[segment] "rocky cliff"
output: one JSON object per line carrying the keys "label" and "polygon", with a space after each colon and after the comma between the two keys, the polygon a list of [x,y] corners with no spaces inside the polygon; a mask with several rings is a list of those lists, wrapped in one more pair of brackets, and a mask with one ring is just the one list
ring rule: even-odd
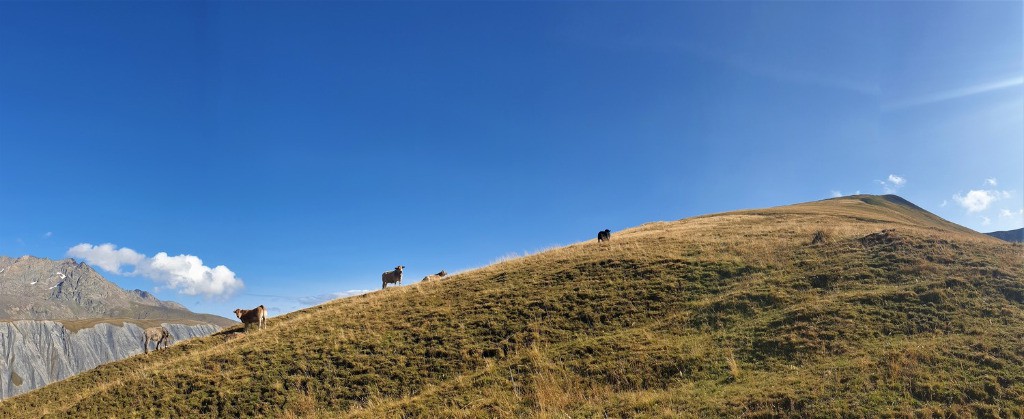
{"label": "rocky cliff", "polygon": [[[0,398],[7,398],[69,377],[107,362],[123,359],[143,352],[143,328],[133,322],[99,322],[81,329],[82,323],[65,325],[54,321],[21,320],[0,323]],[[192,325],[163,323],[173,336],[175,342],[195,337],[208,335],[220,330],[219,326],[208,324],[196,324]]]}

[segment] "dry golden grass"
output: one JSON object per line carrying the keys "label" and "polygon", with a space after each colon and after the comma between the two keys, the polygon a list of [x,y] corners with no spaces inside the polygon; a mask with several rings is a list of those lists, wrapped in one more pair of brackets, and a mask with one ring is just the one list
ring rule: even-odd
{"label": "dry golden grass", "polygon": [[0,416],[55,416],[502,417],[929,416],[1024,416],[1024,254],[1020,245],[1009,244],[950,224],[896,197],[858,196],[769,209],[743,211],[646,224],[615,233],[611,242],[586,241],[527,255],[503,258],[494,264],[435,281],[393,288],[333,302],[272,319],[269,329],[240,334],[235,329],[102,367],[0,404]]}

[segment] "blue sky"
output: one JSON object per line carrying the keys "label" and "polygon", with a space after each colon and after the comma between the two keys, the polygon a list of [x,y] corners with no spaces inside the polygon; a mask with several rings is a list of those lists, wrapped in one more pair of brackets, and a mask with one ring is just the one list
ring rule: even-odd
{"label": "blue sky", "polygon": [[723,3],[545,2],[416,3],[278,2],[7,2],[0,8],[0,255],[85,258],[122,287],[147,289],[195,310],[229,316],[234,308],[264,304],[278,315],[351,290],[377,289],[381,272],[402,263],[411,281],[442,269],[452,272],[487,264],[500,257],[593,238],[598,231],[737,209],[775,206],[849,194],[894,192],[943,217],[982,232],[1020,228],[1024,222],[1024,13],[1020,2],[733,2]]}

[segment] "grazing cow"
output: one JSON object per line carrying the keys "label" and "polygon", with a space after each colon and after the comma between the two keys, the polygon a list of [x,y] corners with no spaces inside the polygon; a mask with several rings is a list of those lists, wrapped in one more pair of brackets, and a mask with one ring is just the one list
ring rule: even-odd
{"label": "grazing cow", "polygon": [[402,274],[404,266],[398,266],[392,271],[384,272],[382,275],[382,289],[386,288],[387,284],[396,283],[401,286]]}
{"label": "grazing cow", "polygon": [[597,236],[598,242],[610,241],[611,235],[610,230],[606,229],[607,230],[600,231]]}
{"label": "grazing cow", "polygon": [[423,278],[423,282],[429,281],[442,278],[446,276],[447,276],[447,272],[443,270],[436,274],[430,275],[429,275]]}
{"label": "grazing cow", "polygon": [[266,322],[266,310],[263,305],[261,305],[251,310],[237,309],[234,312],[239,319],[243,322],[246,332],[251,324],[257,324],[258,330],[265,328]]}
{"label": "grazing cow", "polygon": [[156,350],[159,350],[162,343],[165,349],[171,339],[170,332],[165,328],[161,326],[154,326],[156,327],[151,327],[144,330],[144,353],[148,354],[150,342],[156,342]]}

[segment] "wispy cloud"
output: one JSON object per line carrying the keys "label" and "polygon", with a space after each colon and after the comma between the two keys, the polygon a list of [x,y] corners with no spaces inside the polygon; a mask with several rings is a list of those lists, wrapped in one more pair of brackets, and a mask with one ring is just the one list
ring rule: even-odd
{"label": "wispy cloud", "polygon": [[365,294],[374,290],[368,290],[364,289],[362,290],[350,290],[304,297],[297,297],[296,299],[299,303],[311,306],[320,304],[331,300]]}
{"label": "wispy cloud", "polygon": [[360,295],[374,291],[366,289],[364,290],[351,290],[327,293],[309,296],[293,296],[264,294],[242,293],[241,296],[252,297],[259,297],[264,304],[268,304],[268,310],[274,315],[278,315],[303,309],[312,306],[318,305],[332,300]]}
{"label": "wispy cloud", "polygon": [[[209,297],[228,297],[244,287],[244,283],[230,269],[222,265],[212,268],[205,266],[199,257],[191,255],[170,256],[163,251],[150,258],[127,247],[119,248],[115,245],[109,243],[98,245],[83,243],[69,249],[66,255],[79,259],[113,273],[121,275],[145,277],[157,283],[159,288],[173,289],[180,294],[189,295],[201,295]],[[128,267],[132,267],[131,271],[121,271]]]}
{"label": "wispy cloud", "polygon": [[926,105],[963,98],[979,94],[1020,86],[1024,85],[1024,76],[1013,76],[1002,79],[928,94],[916,97],[906,98],[881,105],[883,110],[890,111]]}
{"label": "wispy cloud", "polygon": [[880,89],[878,83],[853,78],[826,72],[820,72],[788,65],[782,65],[754,59],[746,55],[723,52],[718,49],[689,42],[682,42],[674,45],[674,47],[707,60],[727,66],[755,76],[793,84],[814,86],[846,91],[864,95],[875,96],[879,95]]}
{"label": "wispy cloud", "polygon": [[850,195],[860,195],[862,191],[858,190],[857,190],[851,194],[846,194],[838,190],[831,190],[830,192],[830,196],[834,198]]}
{"label": "wispy cloud", "polygon": [[1002,218],[1020,218],[1024,217],[1024,208],[1017,211],[1012,211],[1008,209],[1004,209],[1000,210],[999,215]]}
{"label": "wispy cloud", "polygon": [[981,224],[981,225],[986,226],[991,224],[991,219],[987,217],[983,216],[981,216],[982,221]]}
{"label": "wispy cloud", "polygon": [[907,182],[905,178],[894,174],[890,174],[887,178],[887,180],[876,180],[876,183],[880,184],[883,188],[884,192],[888,194],[893,194],[897,192],[899,188],[903,187]]}
{"label": "wispy cloud", "polygon": [[998,184],[997,179],[993,178],[989,178],[985,180],[985,185],[988,186],[997,186]]}
{"label": "wispy cloud", "polygon": [[947,200],[943,200],[941,204],[938,206],[942,207],[946,207],[948,203],[948,201]]}
{"label": "wispy cloud", "polygon": [[52,237],[54,233],[52,232],[46,232],[44,235],[45,238],[50,238]]}

